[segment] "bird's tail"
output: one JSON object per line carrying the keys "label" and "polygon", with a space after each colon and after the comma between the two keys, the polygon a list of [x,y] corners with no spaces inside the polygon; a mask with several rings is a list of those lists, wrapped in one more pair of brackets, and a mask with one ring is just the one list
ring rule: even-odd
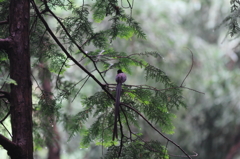
{"label": "bird's tail", "polygon": [[115,137],[118,138],[117,126],[117,122],[119,115],[119,107],[120,101],[121,87],[122,83],[118,83],[116,89],[116,95],[115,110],[115,118],[114,125],[113,138],[112,138],[114,142]]}

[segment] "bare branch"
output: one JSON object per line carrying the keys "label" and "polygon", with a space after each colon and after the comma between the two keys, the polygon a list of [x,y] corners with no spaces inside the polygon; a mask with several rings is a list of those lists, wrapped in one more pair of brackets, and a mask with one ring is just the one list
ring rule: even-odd
{"label": "bare branch", "polygon": [[7,20],[3,21],[0,21],[0,25],[8,24],[10,22]]}
{"label": "bare branch", "polygon": [[0,145],[3,145],[1,146],[9,152],[12,153],[14,153],[16,149],[20,149],[20,147],[15,144],[15,143],[11,141],[7,138],[4,136],[0,134]]}
{"label": "bare branch", "polygon": [[[177,157],[183,157],[181,158],[187,157],[182,155],[177,155],[169,154],[170,156]],[[197,157],[198,155],[199,154],[193,151],[194,155],[188,155],[192,157]]]}
{"label": "bare branch", "polygon": [[5,129],[11,137],[13,137],[11,133],[10,132],[3,123],[2,121],[1,124]]}
{"label": "bare branch", "polygon": [[1,120],[0,121],[1,125],[5,119],[10,115],[10,110],[5,117]]}
{"label": "bare branch", "polygon": [[[6,118],[10,115],[10,109],[9,109],[7,114],[0,120],[0,123],[5,129],[12,138],[12,135],[8,129],[6,127],[3,122],[7,119]],[[3,100],[5,102],[6,106],[8,104]]]}
{"label": "bare branch", "polygon": [[83,84],[75,95],[73,99],[72,98],[72,103],[74,101],[77,96],[84,86],[88,80],[89,78],[88,74],[87,76],[82,79],[81,81],[86,78],[86,79]]}
{"label": "bare branch", "polygon": [[192,64],[189,71],[186,76],[182,82],[180,86],[181,88],[183,85],[183,84],[190,73],[193,67],[194,60],[193,59],[193,55],[192,51],[188,48],[187,49],[191,52],[192,58]]}

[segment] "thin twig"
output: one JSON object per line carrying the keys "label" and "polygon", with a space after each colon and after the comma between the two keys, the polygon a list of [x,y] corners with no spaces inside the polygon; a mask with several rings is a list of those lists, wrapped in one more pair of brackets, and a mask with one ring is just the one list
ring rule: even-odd
{"label": "thin twig", "polygon": [[164,154],[167,154],[167,148],[169,141],[168,139],[166,144],[165,148],[166,146],[166,152],[165,150],[166,153]]}
{"label": "thin twig", "polygon": [[[186,157],[186,156],[181,155],[177,155],[169,154],[170,156],[177,157],[183,157],[181,158]],[[198,155],[199,154],[193,151],[193,153],[196,153],[193,155],[188,155],[192,157],[197,157]]]}
{"label": "thin twig", "polygon": [[59,77],[63,67],[65,64],[68,58],[68,56],[65,61],[63,63],[58,73],[56,80],[56,88],[60,88],[58,86],[58,83]]}
{"label": "thin twig", "polygon": [[10,136],[13,137],[12,135],[3,123],[0,124],[3,125],[3,126]]}
{"label": "thin twig", "polygon": [[0,123],[3,123],[6,118],[10,115],[10,111],[8,111],[8,112],[2,120],[0,120]]}
{"label": "thin twig", "polygon": [[183,85],[183,84],[190,73],[193,67],[194,60],[193,59],[193,55],[192,51],[188,48],[187,49],[191,52],[192,58],[192,63],[189,71],[182,82],[180,86],[181,88]]}
{"label": "thin twig", "polygon": [[83,84],[78,91],[75,96],[72,100],[72,102],[73,102],[81,90],[84,86],[88,80],[90,76],[88,75],[86,76],[87,78],[84,82]]}
{"label": "thin twig", "polygon": [[7,114],[5,116],[0,122],[1,126],[2,124],[3,126],[10,136],[12,137],[11,133],[9,131],[3,123],[10,114],[10,109]]}
{"label": "thin twig", "polygon": [[131,134],[132,134],[129,122],[128,121],[125,111],[122,107],[120,103],[120,107],[124,115],[128,129],[129,129],[130,135],[130,137],[129,135],[130,139],[132,139],[132,135]]}
{"label": "thin twig", "polygon": [[[33,74],[31,74],[33,78],[41,92],[43,92],[35,77],[34,78]],[[36,88],[35,89],[36,91]]]}

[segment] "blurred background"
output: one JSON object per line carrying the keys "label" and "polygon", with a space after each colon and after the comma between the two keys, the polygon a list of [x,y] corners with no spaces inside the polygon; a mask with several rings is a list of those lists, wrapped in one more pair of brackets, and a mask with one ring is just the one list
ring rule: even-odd
{"label": "blurred background", "polygon": [[[131,53],[150,51],[157,51],[162,55],[163,59],[149,59],[151,63],[160,68],[178,85],[180,86],[193,64],[191,72],[185,81],[184,86],[195,90],[183,89],[183,94],[187,107],[176,110],[176,118],[174,119],[175,133],[167,136],[177,143],[190,154],[198,153],[198,159],[240,159],[240,120],[239,116],[240,112],[240,77],[239,73],[240,63],[239,59],[240,53],[239,38],[230,38],[227,26],[223,25],[219,28],[215,29],[231,11],[230,0],[143,0],[137,1],[135,0],[132,15],[140,24],[147,36],[147,40],[142,40],[135,37],[127,40],[122,39],[118,39],[111,44],[118,51],[123,51]],[[63,129],[60,123],[58,124],[62,150],[61,155],[61,159],[76,159],[80,158],[89,159],[99,159],[102,154],[102,147],[93,145],[87,149],[82,149],[79,144],[81,136],[76,135],[68,142],[68,135]],[[141,84],[145,82],[141,74],[141,69],[136,69],[129,77],[128,83],[136,83]],[[143,127],[142,132],[146,139],[158,139],[163,141],[159,135],[149,128],[142,122]],[[42,148],[36,150],[35,159],[47,159],[47,148]],[[79,101],[76,100],[61,111],[78,111],[80,110]],[[171,158],[179,158],[172,155],[182,155],[173,145],[168,144],[169,152],[172,156]],[[73,75],[74,70],[70,70],[65,74],[66,78],[77,78],[78,75]],[[7,159],[5,150],[0,149],[0,159]],[[84,90],[86,93],[93,94],[91,87]],[[108,24],[104,22],[98,25],[104,28]],[[62,13],[59,9],[59,14],[63,14],[66,16],[71,13],[66,12]],[[146,83],[156,87],[160,83]],[[83,0],[75,0],[80,6]],[[129,8],[125,11],[130,13]],[[90,0],[85,2],[93,3]],[[193,62],[192,57],[191,51],[193,54]],[[109,75],[110,77],[115,75]]]}

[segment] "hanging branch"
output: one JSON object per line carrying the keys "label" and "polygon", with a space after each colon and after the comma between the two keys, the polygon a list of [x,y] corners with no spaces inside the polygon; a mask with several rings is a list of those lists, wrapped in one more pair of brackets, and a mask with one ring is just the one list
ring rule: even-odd
{"label": "hanging branch", "polygon": [[193,55],[192,51],[188,48],[187,49],[191,52],[192,58],[192,63],[189,71],[182,82],[180,86],[181,87],[183,87],[183,84],[188,76],[192,70],[194,61],[193,56]]}

